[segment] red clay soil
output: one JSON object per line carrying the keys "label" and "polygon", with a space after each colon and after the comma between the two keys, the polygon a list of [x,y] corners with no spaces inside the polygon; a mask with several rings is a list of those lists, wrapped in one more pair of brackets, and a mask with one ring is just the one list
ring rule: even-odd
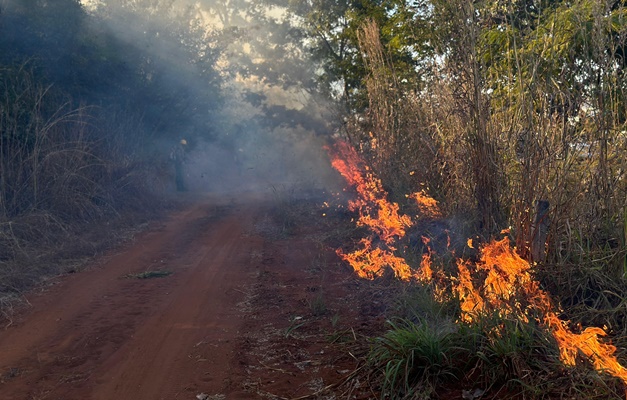
{"label": "red clay soil", "polygon": [[[324,226],[315,225],[322,218],[315,207],[305,208],[304,214],[311,213],[311,226],[287,229],[275,216],[272,202],[251,198],[235,200],[205,198],[137,237],[131,244],[99,261],[82,272],[61,277],[27,296],[30,305],[5,329],[0,331],[0,399],[129,400],[303,398],[331,398],[341,394],[361,398],[375,397],[365,382],[350,378],[359,364],[360,349],[355,339],[382,326],[382,310],[377,310],[377,301],[365,301],[360,291],[362,285],[347,268],[340,265],[331,249],[324,247]],[[169,271],[172,275],[138,280],[138,274],[147,271]]]}

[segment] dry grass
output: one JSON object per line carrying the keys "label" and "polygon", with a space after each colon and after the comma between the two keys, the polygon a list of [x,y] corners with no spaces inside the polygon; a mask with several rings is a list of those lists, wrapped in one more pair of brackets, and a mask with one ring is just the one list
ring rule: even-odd
{"label": "dry grass", "polygon": [[47,278],[61,273],[74,272],[89,258],[126,239],[146,219],[155,217],[161,206],[146,185],[156,186],[149,176],[154,176],[135,151],[136,147],[123,141],[132,127],[122,119],[108,122],[108,132],[98,128],[102,109],[84,107],[74,108],[69,101],[52,87],[41,86],[27,64],[16,67],[6,67],[0,72],[0,224],[0,308],[7,317],[11,312],[11,304],[20,299],[20,293]]}
{"label": "dry grass", "polygon": [[[428,90],[412,94],[398,84],[395,72],[379,39],[376,23],[366,22],[360,31],[359,41],[369,73],[366,80],[371,107],[360,123],[348,127],[350,137],[397,200],[407,193],[426,188],[438,200],[449,218],[474,222],[474,232],[488,236],[510,226],[520,255],[530,259],[532,241],[538,229],[534,224],[536,201],[545,200],[550,204],[545,258],[533,261],[556,268],[576,264],[585,268],[602,269],[610,280],[622,281],[627,267],[625,244],[627,240],[627,135],[627,114],[623,105],[625,77],[602,50],[622,47],[626,39],[616,42],[598,32],[606,21],[601,9],[594,8],[587,17],[595,28],[591,31],[583,24],[581,35],[590,35],[582,52],[591,56],[589,63],[579,66],[579,73],[591,75],[602,73],[603,88],[556,85],[552,69],[544,65],[546,55],[535,51],[533,43],[505,49],[498,62],[485,62],[487,40],[472,2],[445,2],[440,2],[439,17],[453,22],[440,39],[449,46],[449,57],[434,64]],[[522,71],[536,70],[535,78],[528,83]]]}
{"label": "dry grass", "polygon": [[[374,22],[364,23],[358,39],[369,74],[365,81],[370,102],[368,110],[359,121],[348,127],[349,136],[396,199],[425,187],[438,200],[452,226],[472,227],[468,233],[486,238],[509,226],[520,256],[530,259],[532,243],[538,229],[534,220],[536,203],[545,199],[550,205],[545,255],[536,260],[536,276],[564,309],[564,317],[585,326],[606,326],[613,342],[624,348],[627,344],[626,320],[627,232],[627,116],[625,105],[627,79],[613,54],[627,45],[625,32],[609,35],[614,27],[602,2],[575,2],[572,8],[555,10],[554,27],[565,31],[553,31],[550,37],[537,41],[507,27],[488,32],[487,17],[476,10],[478,2],[437,1],[434,14],[442,23],[432,40],[442,45],[442,58],[433,60],[430,80],[425,90],[410,92],[399,84]],[[581,43],[569,50],[587,58],[556,56],[566,33]],[[576,371],[572,375],[582,386],[580,397],[585,398],[599,382]],[[505,37],[495,51],[491,42],[496,34]],[[585,84],[568,84],[584,77],[596,77]],[[623,362],[627,356],[621,349],[618,356]],[[578,398],[576,385],[568,389]],[[603,397],[602,387],[594,396]]]}

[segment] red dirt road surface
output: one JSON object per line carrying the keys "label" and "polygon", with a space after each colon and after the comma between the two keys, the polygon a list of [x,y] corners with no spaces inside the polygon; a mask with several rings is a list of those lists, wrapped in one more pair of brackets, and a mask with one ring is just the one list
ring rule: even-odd
{"label": "red dirt road surface", "polygon": [[[0,333],[0,399],[118,400],[299,398],[331,398],[333,390],[349,391],[358,398],[369,398],[362,387],[347,387],[348,377],[360,365],[349,348],[362,330],[372,329],[367,319],[377,320],[377,313],[360,305],[358,291],[361,284],[345,267],[340,266],[329,249],[324,249],[318,228],[301,228],[287,232],[283,221],[276,219],[276,205],[269,201],[251,198],[242,200],[206,198],[176,213],[139,236],[130,244],[81,272],[57,279],[26,297],[31,305]],[[137,275],[147,271],[168,271],[171,275],[140,280]],[[311,220],[320,220],[320,214],[314,206],[299,211],[299,215],[311,214]]]}

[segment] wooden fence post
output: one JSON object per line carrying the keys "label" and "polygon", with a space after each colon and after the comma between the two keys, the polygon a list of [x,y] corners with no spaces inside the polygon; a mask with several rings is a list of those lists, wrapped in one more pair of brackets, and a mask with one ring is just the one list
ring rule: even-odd
{"label": "wooden fence post", "polygon": [[549,224],[548,212],[549,208],[549,202],[545,200],[538,200],[536,203],[536,210],[533,229],[533,234],[531,246],[531,259],[532,263],[535,263],[544,261],[546,248],[546,242]]}

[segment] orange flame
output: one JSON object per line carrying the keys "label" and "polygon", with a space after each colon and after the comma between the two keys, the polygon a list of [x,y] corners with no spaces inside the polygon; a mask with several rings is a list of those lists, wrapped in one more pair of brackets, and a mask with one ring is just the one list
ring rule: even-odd
{"label": "orange flame", "polygon": [[[342,174],[349,184],[354,187],[358,195],[357,199],[349,202],[349,209],[359,212],[359,218],[357,222],[358,226],[367,226],[379,239],[377,246],[373,246],[374,238],[362,239],[360,243],[361,248],[351,253],[346,254],[340,250],[336,252],[341,258],[349,263],[361,278],[373,279],[382,275],[387,267],[391,268],[398,279],[409,280],[413,279],[425,282],[431,281],[433,277],[433,270],[431,266],[431,253],[424,254],[420,267],[417,271],[413,271],[404,258],[394,255],[396,249],[395,242],[405,236],[407,228],[411,227],[413,223],[410,217],[399,212],[399,204],[387,200],[388,193],[383,189],[381,181],[373,175],[352,146],[345,142],[337,142],[334,149],[327,148],[332,157],[332,166]],[[436,201],[428,196],[423,192],[418,192],[410,196],[415,199],[422,214],[431,218],[441,215]],[[424,243],[428,244],[428,239],[423,238]]]}
{"label": "orange flame", "polygon": [[[449,286],[459,299],[461,308],[460,322],[472,323],[485,313],[508,317],[515,317],[526,322],[532,314],[553,333],[560,350],[560,358],[565,365],[574,366],[579,355],[587,357],[597,371],[606,372],[617,377],[627,384],[627,369],[621,365],[615,357],[616,347],[599,339],[607,333],[598,327],[590,327],[578,334],[568,329],[568,322],[560,319],[554,310],[548,295],[532,277],[530,264],[518,255],[507,238],[496,240],[479,248],[480,260],[475,264],[459,259],[457,263],[458,272],[456,277],[444,276],[443,271],[434,272],[431,250],[422,256],[420,267],[413,271],[404,258],[395,255],[394,242],[403,237],[412,223],[409,216],[400,214],[398,204],[390,202],[380,180],[375,177],[356,152],[348,143],[338,141],[334,150],[328,149],[333,157],[332,164],[356,190],[359,198],[349,203],[349,209],[359,212],[358,226],[368,226],[379,239],[376,243],[372,237],[360,240],[361,248],[347,255],[338,249],[337,254],[350,264],[361,278],[373,279],[382,275],[387,267],[391,268],[397,278],[404,280],[416,280],[427,283],[437,279],[435,294],[439,299],[445,298],[442,281],[448,281]],[[432,218],[442,217],[437,202],[422,191],[407,196],[415,200],[423,217]],[[467,247],[474,248],[472,239],[468,239]],[[507,234],[510,230],[503,230],[501,234]]]}
{"label": "orange flame", "polygon": [[[627,369],[621,365],[615,357],[616,347],[612,344],[600,342],[599,337],[606,336],[606,332],[597,327],[588,327],[581,334],[573,333],[567,326],[568,322],[560,319],[554,311],[548,294],[540,288],[539,283],[532,278],[530,264],[519,256],[510,245],[508,237],[498,241],[494,241],[481,248],[481,259],[475,268],[488,272],[479,291],[474,287],[472,277],[466,262],[458,261],[458,283],[454,288],[460,297],[463,322],[472,322],[483,312],[497,312],[502,316],[514,316],[526,322],[532,310],[543,316],[540,321],[551,331],[560,349],[560,358],[565,365],[572,366],[576,365],[577,355],[582,354],[590,360],[597,371],[608,373],[620,379],[627,384]],[[520,300],[527,301],[526,305],[521,304]]]}
{"label": "orange flame", "polygon": [[620,379],[627,384],[627,369],[620,364],[614,355],[617,349],[614,345],[607,343],[603,343],[597,338],[606,336],[606,332],[597,327],[589,327],[579,334],[572,333],[565,325],[565,321],[560,320],[554,313],[550,312],[545,317],[545,323],[553,330],[553,334],[560,348],[560,357],[563,363],[570,366],[575,366],[577,356],[580,352],[590,360],[596,370],[606,372]]}
{"label": "orange flame", "polygon": [[[457,265],[458,269],[457,284],[452,287],[460,298],[462,311],[461,320],[465,322],[471,322],[484,312],[497,313],[503,317],[514,314],[520,317],[526,318],[517,301],[519,289],[527,287],[531,279],[529,272],[529,264],[517,255],[510,247],[508,237],[499,241],[495,241],[481,248],[481,256],[479,262],[473,266],[469,263],[459,259]],[[473,282],[473,275],[481,275],[485,277],[481,286],[477,290]],[[472,266],[476,269],[474,274],[470,273]]]}
{"label": "orange flame", "polygon": [[406,215],[399,215],[399,205],[396,203],[391,203],[384,199],[377,199],[376,203],[378,210],[375,217],[371,216],[369,212],[363,213],[359,220],[359,224],[368,226],[383,240],[390,245],[398,238],[402,238],[406,233],[405,228],[410,227],[412,223],[410,217]]}
{"label": "orange flame", "polygon": [[359,277],[369,279],[373,279],[383,275],[386,267],[390,267],[398,279],[405,280],[409,280],[412,276],[412,272],[410,267],[402,257],[395,256],[390,250],[372,246],[372,240],[365,238],[360,241],[362,248],[346,255],[340,249],[336,253],[351,265]]}
{"label": "orange flame", "polygon": [[373,279],[382,275],[387,267],[391,268],[398,279],[409,280],[413,275],[410,267],[403,258],[394,255],[395,248],[393,243],[406,235],[406,229],[412,225],[411,217],[399,213],[399,204],[387,200],[387,193],[383,188],[381,181],[373,175],[355,150],[347,142],[338,142],[334,149],[326,148],[332,156],[332,166],[341,173],[350,185],[354,187],[358,195],[357,199],[349,202],[349,209],[359,212],[358,226],[368,226],[377,238],[377,246],[373,246],[374,238],[362,239],[360,243],[361,248],[347,255],[339,249],[337,254],[351,265],[359,277]]}
{"label": "orange flame", "polygon": [[468,263],[458,259],[458,274],[457,278],[458,284],[453,287],[459,298],[461,311],[461,320],[464,322],[469,323],[473,321],[473,316],[479,315],[485,308],[484,302],[482,297],[475,288],[473,283],[471,274]]}
{"label": "orange flame", "polygon": [[[459,297],[461,309],[461,322],[471,323],[485,313],[491,313],[504,317],[514,317],[527,322],[530,315],[543,315],[540,321],[551,331],[560,349],[560,358],[565,365],[575,366],[579,354],[586,356],[592,363],[596,370],[614,375],[627,384],[627,369],[621,365],[615,357],[616,346],[601,342],[598,338],[607,335],[601,328],[589,327],[577,335],[568,328],[568,322],[561,320],[553,309],[549,296],[532,277],[530,264],[518,255],[507,237],[480,247],[480,260],[475,264],[460,259],[457,263],[457,277],[446,277],[451,283],[452,290]],[[357,191],[359,198],[349,203],[351,210],[359,211],[358,225],[369,227],[381,240],[375,247],[371,238],[361,240],[361,249],[347,255],[338,249],[338,254],[353,267],[359,277],[373,279],[383,274],[386,267],[390,267],[397,278],[404,280],[414,279],[423,282],[433,281],[434,275],[431,259],[432,252],[423,255],[418,271],[413,271],[404,258],[394,255],[394,242],[405,235],[405,229],[413,225],[409,216],[399,214],[399,205],[389,201],[380,180],[374,177],[356,152],[348,143],[340,142],[336,144],[336,152],[332,164]],[[422,215],[429,218],[441,217],[437,202],[421,191],[407,197],[415,199]],[[443,297],[441,288],[436,288],[436,296]],[[468,238],[467,246],[474,249],[472,240]],[[504,230],[501,234],[507,234],[509,230]],[[428,239],[422,238],[427,245]]]}
{"label": "orange flame", "polygon": [[428,252],[423,254],[422,256],[420,265],[417,271],[415,272],[413,277],[417,280],[421,282],[426,283],[432,282],[434,277],[434,273],[432,263],[432,258],[433,252],[430,246],[429,247],[430,239],[423,236],[422,239],[423,242],[427,247]]}
{"label": "orange flame", "polygon": [[493,309],[505,311],[503,316],[510,315],[516,315],[520,318],[526,321],[526,317],[520,308],[521,307],[517,300],[520,298],[519,294],[519,290],[528,288],[532,278],[529,272],[530,268],[529,264],[518,255],[511,247],[509,243],[509,239],[506,237],[499,241],[494,241],[482,249],[480,261],[478,265],[478,269],[486,271],[487,275],[484,282],[483,291],[486,302],[490,304]]}
{"label": "orange flame", "polygon": [[438,204],[436,200],[429,196],[423,191],[419,191],[408,196],[415,200],[418,207],[422,215],[422,216],[433,219],[442,217]]}
{"label": "orange flame", "polygon": [[431,253],[426,253],[422,255],[420,267],[413,276],[419,281],[426,283],[432,281],[433,277],[433,271],[431,259]]}
{"label": "orange flame", "polygon": [[383,188],[381,181],[373,175],[355,150],[347,142],[337,142],[334,150],[328,149],[333,155],[332,166],[341,173],[350,185],[354,187],[359,199],[349,202],[350,211],[358,211],[360,215],[358,225],[367,226],[388,244],[392,244],[395,240],[404,236],[407,228],[411,226],[412,222],[409,216],[399,214],[399,204],[387,201],[387,193]]}

